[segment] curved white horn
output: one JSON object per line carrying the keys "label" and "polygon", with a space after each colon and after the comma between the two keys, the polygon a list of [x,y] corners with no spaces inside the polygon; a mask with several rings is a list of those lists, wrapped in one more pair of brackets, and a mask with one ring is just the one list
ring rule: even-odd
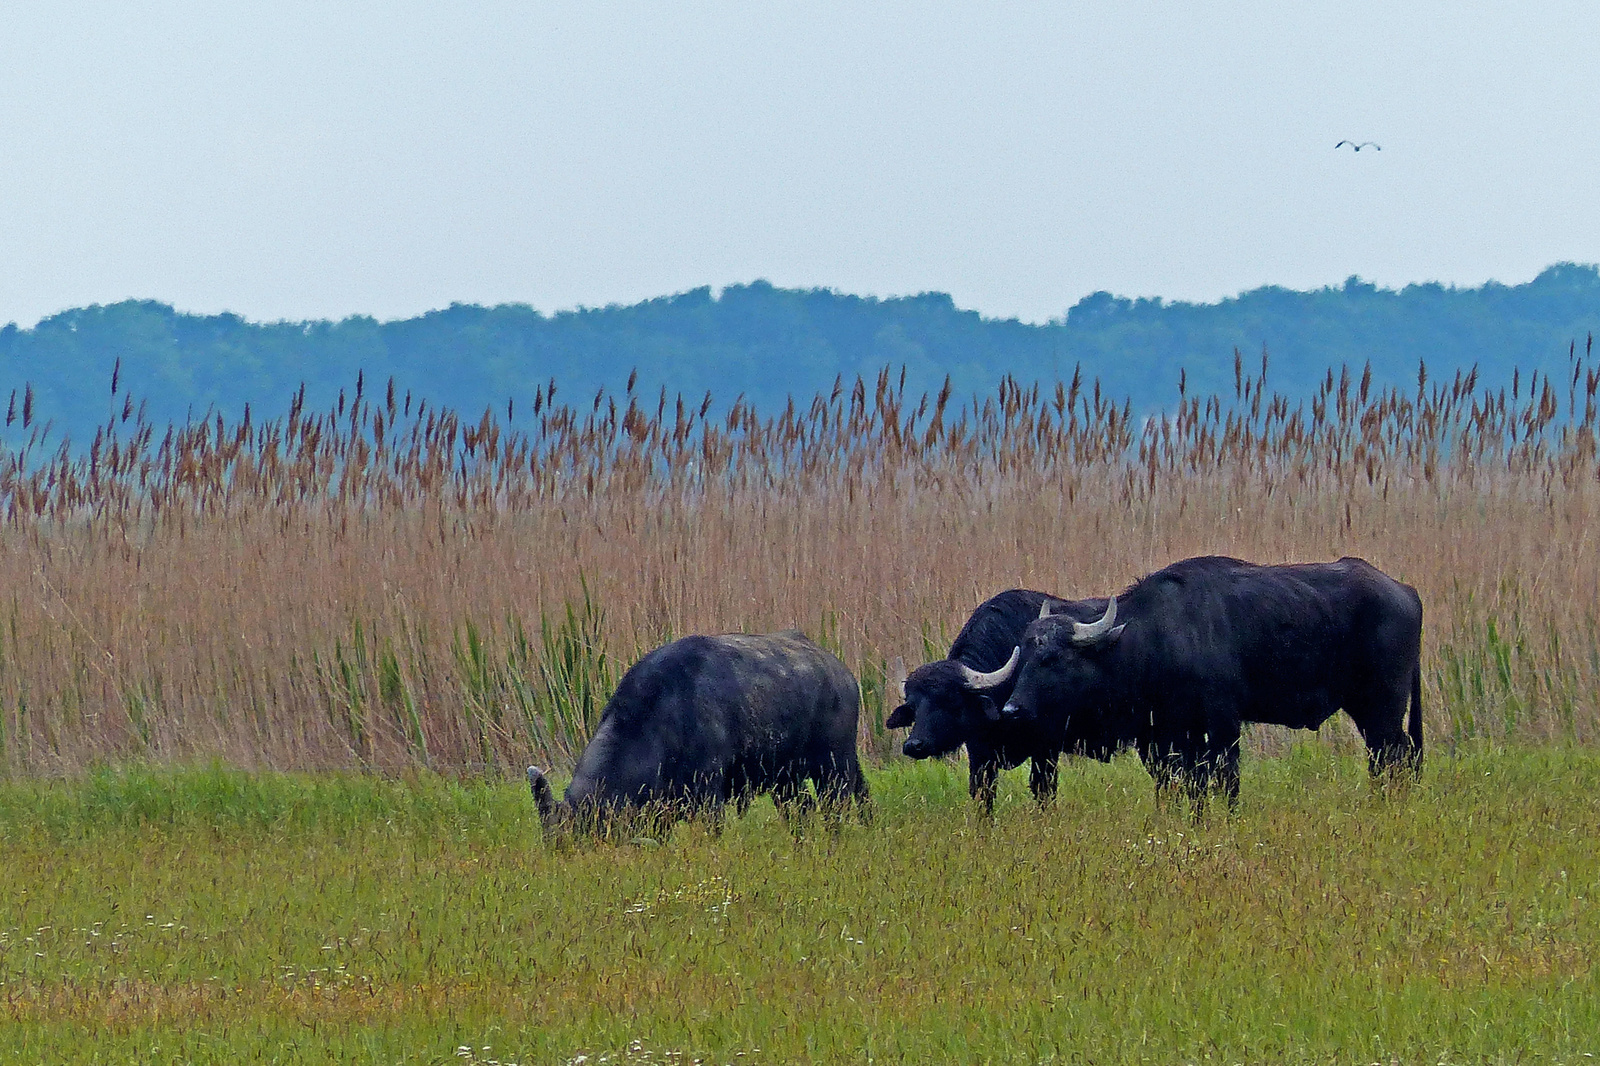
{"label": "curved white horn", "polygon": [[1073,622],[1072,643],[1077,646],[1085,646],[1094,644],[1106,636],[1111,630],[1115,622],[1117,606],[1115,595],[1109,600],[1107,609],[1101,619],[1091,623]]}
{"label": "curved white horn", "polygon": [[1056,601],[1047,598],[1041,604],[1038,619],[1043,619],[1051,617],[1051,608],[1056,605]]}
{"label": "curved white horn", "polygon": [[998,669],[987,673],[975,670],[963,664],[959,665],[968,688],[974,690],[983,690],[993,688],[1005,682],[1015,670],[1020,657],[1020,646],[1015,648],[1006,663]]}

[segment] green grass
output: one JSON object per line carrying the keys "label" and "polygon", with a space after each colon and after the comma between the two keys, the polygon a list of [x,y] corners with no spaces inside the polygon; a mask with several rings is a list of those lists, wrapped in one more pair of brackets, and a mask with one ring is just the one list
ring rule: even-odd
{"label": "green grass", "polygon": [[1600,935],[1600,756],[1568,747],[1493,751],[1432,759],[1422,784],[1385,795],[1371,790],[1362,761],[1307,746],[1279,760],[1247,760],[1241,811],[1193,823],[1180,811],[1158,810],[1138,762],[1066,766],[1056,807],[1036,812],[1019,773],[1008,775],[994,824],[984,824],[965,799],[964,767],[897,763],[873,776],[877,824],[793,837],[765,800],[717,839],[689,824],[660,845],[545,850],[522,783],[240,774],[221,770],[101,772],[75,781],[0,784],[0,1062],[518,1062],[794,1062],[1587,1062],[1600,1053],[1600,995],[1593,962]]}

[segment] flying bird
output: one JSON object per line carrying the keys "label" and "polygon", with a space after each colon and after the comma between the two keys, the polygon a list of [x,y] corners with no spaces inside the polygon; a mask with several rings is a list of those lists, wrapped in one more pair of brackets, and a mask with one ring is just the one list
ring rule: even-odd
{"label": "flying bird", "polygon": [[1382,150],[1381,146],[1373,142],[1355,142],[1346,140],[1342,140],[1335,145],[1336,150],[1346,145],[1350,145],[1356,153],[1361,151],[1363,147],[1370,147],[1375,150],[1380,151]]}

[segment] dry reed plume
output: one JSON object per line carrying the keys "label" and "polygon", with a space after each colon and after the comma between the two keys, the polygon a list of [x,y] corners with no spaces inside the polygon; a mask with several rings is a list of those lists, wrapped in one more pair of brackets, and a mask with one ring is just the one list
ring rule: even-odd
{"label": "dry reed plume", "polygon": [[243,766],[473,769],[571,758],[618,674],[640,652],[680,633],[801,627],[838,650],[864,681],[869,753],[893,750],[881,727],[885,660],[939,655],[975,603],[1018,584],[1071,595],[1105,594],[1176,558],[1215,551],[1264,562],[1360,555],[1420,589],[1426,606],[1425,695],[1431,744],[1474,737],[1589,740],[1600,734],[1597,517],[1597,368],[1586,350],[1561,381],[1537,376],[1481,388],[1474,371],[1397,390],[1335,370],[1304,403],[1275,394],[1237,361],[1233,397],[1179,395],[1169,415],[1145,420],[1080,377],[1044,390],[1004,379],[995,394],[954,405],[949,391],[912,398],[888,371],[764,418],[741,401],[713,416],[711,400],[600,394],[569,405],[552,381],[527,406],[470,420],[361,383],[329,411],[307,411],[301,392],[285,417],[229,424],[215,416],[158,433],[112,381],[112,417],[88,449],[49,446],[25,395],[7,414],[32,436],[0,457],[0,744],[10,773],[67,773],[99,760],[220,758]]}

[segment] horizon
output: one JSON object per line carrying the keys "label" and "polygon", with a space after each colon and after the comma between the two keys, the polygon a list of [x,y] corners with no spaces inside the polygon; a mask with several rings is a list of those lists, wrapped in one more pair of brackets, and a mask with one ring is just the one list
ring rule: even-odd
{"label": "horizon", "polygon": [[987,322],[1017,322],[1025,326],[1045,327],[1065,324],[1068,312],[1090,297],[1104,293],[1118,300],[1151,301],[1160,306],[1216,307],[1261,291],[1283,291],[1303,294],[1338,291],[1353,283],[1373,285],[1377,292],[1400,293],[1413,288],[1438,286],[1448,291],[1475,291],[1496,285],[1512,288],[1530,284],[1554,268],[1573,267],[1600,272],[1600,263],[1565,260],[1546,264],[1527,279],[1510,282],[1491,277],[1471,286],[1433,279],[1381,285],[1356,273],[1336,282],[1302,289],[1268,282],[1211,300],[1189,300],[1153,294],[1128,294],[1100,288],[1084,294],[1057,315],[1039,322],[1012,316],[993,315],[975,307],[963,306],[949,291],[929,290],[885,295],[848,291],[836,286],[783,286],[759,277],[746,281],[715,285],[707,283],[631,301],[544,309],[522,299],[493,302],[458,301],[406,315],[382,317],[358,310],[335,316],[300,318],[258,318],[226,308],[218,310],[194,310],[159,297],[137,296],[64,307],[39,317],[27,326],[16,320],[0,323],[0,329],[34,330],[44,322],[73,312],[128,303],[158,305],[184,316],[202,318],[232,316],[248,324],[262,326],[331,323],[367,319],[383,324],[414,320],[462,306],[490,310],[498,308],[526,308],[543,317],[621,310],[661,300],[672,300],[706,289],[714,300],[720,300],[727,291],[765,286],[788,292],[824,292],[843,298],[854,298],[885,303],[929,297],[947,297],[958,311],[976,313]]}

